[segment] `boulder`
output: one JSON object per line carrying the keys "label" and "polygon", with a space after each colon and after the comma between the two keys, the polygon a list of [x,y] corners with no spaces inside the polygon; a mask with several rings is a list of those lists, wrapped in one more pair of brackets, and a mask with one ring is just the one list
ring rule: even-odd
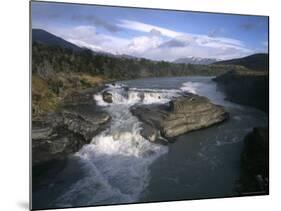
{"label": "boulder", "polygon": [[151,141],[154,141],[160,138],[170,139],[179,135],[192,131],[208,127],[215,124],[223,121],[228,118],[228,114],[222,107],[211,103],[207,98],[193,94],[189,94],[186,96],[179,97],[169,102],[169,104],[161,105],[145,105],[135,106],[131,108],[132,114],[138,117],[143,124],[143,128],[141,132],[141,135]]}
{"label": "boulder", "polygon": [[146,139],[152,142],[155,142],[157,140],[158,136],[158,132],[155,128],[148,124],[143,124],[142,130],[141,130],[140,134]]}
{"label": "boulder", "polygon": [[241,157],[241,175],[240,179],[241,185],[239,192],[242,194],[245,194],[253,192],[269,193],[269,132],[268,127],[256,127],[258,128],[253,128],[253,130],[245,136],[244,141],[245,145]]}
{"label": "boulder", "polygon": [[103,100],[108,103],[112,103],[113,102],[112,98],[112,94],[110,92],[106,91],[105,90],[102,94]]}

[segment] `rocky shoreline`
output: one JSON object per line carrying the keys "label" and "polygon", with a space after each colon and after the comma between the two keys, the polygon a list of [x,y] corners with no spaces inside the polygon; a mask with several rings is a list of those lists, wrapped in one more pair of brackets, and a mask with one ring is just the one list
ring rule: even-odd
{"label": "rocky shoreline", "polygon": [[84,144],[88,144],[95,135],[105,128],[108,122],[110,122],[110,115],[96,106],[92,95],[101,89],[99,88],[94,88],[74,93],[66,98],[58,111],[51,113],[44,117],[38,118],[32,121],[32,165],[37,165],[56,160],[63,160],[69,155],[79,150]]}
{"label": "rocky shoreline", "polygon": [[[244,137],[244,148],[241,157],[241,173],[238,185],[237,192],[241,195],[269,194],[269,128],[268,127],[255,127]],[[213,79],[221,90],[226,94],[226,99],[233,102],[254,107],[267,113],[269,113],[269,76],[268,71],[246,71],[242,72],[236,71],[230,71]]]}
{"label": "rocky shoreline", "polygon": [[[63,104],[59,110],[50,114],[42,119],[37,119],[32,122],[32,164],[37,165],[56,160],[63,160],[69,155],[76,152],[84,145],[89,143],[93,137],[106,128],[111,118],[109,114],[96,105],[93,95],[103,89],[99,87],[74,93],[64,99]],[[185,93],[184,95],[176,98],[165,104],[159,104],[145,105],[141,104],[131,107],[131,113],[137,117],[142,123],[141,135],[145,138],[152,142],[158,142],[162,143],[172,142],[173,138],[184,133],[208,127],[214,124],[222,122],[228,118],[228,113],[220,106],[212,104],[207,98],[189,93]],[[105,102],[112,103],[112,97],[110,93],[104,91],[102,95]]]}
{"label": "rocky shoreline", "polygon": [[241,167],[240,186],[237,191],[242,195],[263,194],[269,194],[269,131],[268,127],[259,127],[257,128],[253,128],[253,130],[245,136],[244,141],[245,146],[243,151],[241,155]]}
{"label": "rocky shoreline", "polygon": [[269,114],[269,77],[268,72],[246,71],[230,71],[213,79],[217,84],[219,89],[221,89],[226,95],[226,99],[239,104],[251,106],[261,110]]}
{"label": "rocky shoreline", "polygon": [[[208,98],[187,92],[174,93],[165,99],[163,95],[156,95],[157,91],[145,90],[133,90],[125,86],[116,89],[116,83],[109,86],[101,86],[74,92],[64,98],[59,109],[42,118],[33,119],[32,126],[32,170],[34,186],[32,190],[40,190],[50,184],[45,179],[54,176],[68,165],[73,157],[69,159],[69,156],[78,151],[85,145],[90,143],[93,137],[109,127],[109,124],[114,123],[114,117],[111,121],[110,109],[103,109],[103,106],[118,106],[118,103],[125,103],[126,109],[130,109],[131,114],[135,116],[141,124],[140,135],[151,142],[159,144],[170,144],[177,140],[178,136],[194,131],[204,129],[223,122],[229,120],[229,113],[221,106],[212,103]],[[269,190],[268,159],[268,128],[254,128],[245,138],[245,146],[241,156],[241,172],[240,179],[237,183],[237,189],[234,189],[238,195],[245,195],[268,194]],[[147,99],[153,98],[152,104],[148,103]],[[134,97],[135,101],[130,101],[130,97]],[[127,101],[132,104],[126,105]]]}

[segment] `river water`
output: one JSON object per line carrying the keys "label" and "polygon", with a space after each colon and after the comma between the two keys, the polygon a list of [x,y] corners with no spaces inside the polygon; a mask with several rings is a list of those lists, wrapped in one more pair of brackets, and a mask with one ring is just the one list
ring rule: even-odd
{"label": "river water", "polygon": [[[168,78],[150,78],[119,82],[106,88],[113,96],[113,103],[109,104],[103,101],[100,93],[94,96],[97,104],[112,115],[111,124],[107,129],[93,138],[91,144],[85,145],[80,151],[69,157],[64,167],[51,176],[44,179],[44,187],[33,192],[33,208],[40,208],[82,206],[112,204],[204,198],[236,196],[237,194],[235,190],[240,173],[240,157],[243,147],[243,137],[254,127],[268,125],[268,118],[266,114],[256,109],[232,103],[224,100],[224,94],[218,90],[211,77],[170,77]],[[166,103],[185,92],[189,92],[208,97],[213,103],[224,106],[230,115],[230,119],[221,124],[179,136],[175,143],[166,145],[153,144],[140,135],[141,123],[130,112],[130,107],[136,104]]]}

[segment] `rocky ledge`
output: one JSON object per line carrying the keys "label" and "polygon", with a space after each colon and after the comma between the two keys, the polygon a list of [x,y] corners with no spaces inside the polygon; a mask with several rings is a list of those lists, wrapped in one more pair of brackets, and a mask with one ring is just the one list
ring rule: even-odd
{"label": "rocky ledge", "polygon": [[241,169],[240,186],[238,191],[243,195],[262,194],[269,194],[269,131],[267,127],[263,128],[259,127],[260,128],[254,128],[251,132],[247,134],[244,140],[245,146],[241,158]]}
{"label": "rocky ledge", "polygon": [[268,72],[248,71],[230,71],[213,79],[217,84],[219,89],[221,89],[226,95],[226,99],[233,102],[254,107],[263,111],[267,113],[269,112],[269,77]]}
{"label": "rocky ledge", "polygon": [[208,127],[215,124],[223,121],[228,118],[228,114],[221,105],[219,106],[212,103],[206,98],[204,97],[192,94],[187,94],[171,101],[167,104],[161,105],[138,105],[131,108],[132,114],[138,117],[138,119],[142,122],[142,126],[141,135],[152,142],[159,141],[171,141],[173,137],[192,131]]}
{"label": "rocky ledge", "polygon": [[94,105],[87,105],[66,106],[58,112],[50,114],[46,117],[42,119],[38,119],[32,122],[32,165],[36,165],[45,163],[49,161],[60,160],[77,151],[85,144],[90,143],[91,139],[99,132],[104,129],[106,124],[110,121],[110,116],[105,112],[100,110]]}

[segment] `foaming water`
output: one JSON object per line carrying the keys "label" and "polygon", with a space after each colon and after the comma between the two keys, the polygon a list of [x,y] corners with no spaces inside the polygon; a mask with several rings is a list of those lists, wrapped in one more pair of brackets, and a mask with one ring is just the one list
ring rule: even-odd
{"label": "foaming water", "polygon": [[[172,98],[180,95],[182,91],[173,89],[169,90],[165,89],[148,89],[128,88],[121,84],[116,84],[115,86],[111,85],[103,91],[106,91],[112,95],[112,100],[113,104],[122,104],[130,106],[138,103],[145,104],[151,104],[156,103],[161,104],[169,102]],[[98,105],[103,106],[108,106],[112,104],[107,102],[103,101],[102,96],[100,93],[94,96],[95,99]]]}
{"label": "foaming water", "polygon": [[86,175],[74,184],[64,193],[57,199],[57,205],[62,206],[73,206],[97,204],[122,203],[134,202],[138,200],[149,183],[149,165],[160,156],[168,151],[167,146],[152,143],[145,139],[140,134],[140,121],[130,113],[130,107],[136,103],[143,103],[147,104],[154,103],[162,103],[166,102],[175,95],[175,92],[148,90],[125,90],[122,85],[111,86],[105,90],[112,94],[113,103],[107,103],[103,101],[101,93],[94,96],[98,104],[102,106],[110,114],[112,118],[110,127],[92,139],[91,144],[86,145],[74,155],[80,159]]}
{"label": "foaming water", "polygon": [[[108,128],[93,138],[91,143],[85,146],[69,159],[67,166],[56,176],[45,183],[49,184],[46,189],[39,188],[39,193],[32,192],[38,201],[38,208],[96,205],[150,201],[156,201],[215,197],[234,196],[235,183],[240,174],[240,157],[243,146],[243,138],[253,127],[267,125],[268,121],[267,115],[255,109],[226,101],[223,93],[218,90],[211,77],[174,77],[170,78],[151,78],[126,81],[114,84],[108,84],[104,90],[112,95],[112,103],[103,102],[102,92],[93,96],[97,104],[110,114],[112,119]],[[178,96],[184,95],[186,91],[209,98],[213,103],[224,106],[230,115],[229,120],[219,125],[179,136],[174,144],[166,146],[153,144],[140,135],[141,125],[137,118],[130,113],[130,107],[137,104],[163,104]]]}

